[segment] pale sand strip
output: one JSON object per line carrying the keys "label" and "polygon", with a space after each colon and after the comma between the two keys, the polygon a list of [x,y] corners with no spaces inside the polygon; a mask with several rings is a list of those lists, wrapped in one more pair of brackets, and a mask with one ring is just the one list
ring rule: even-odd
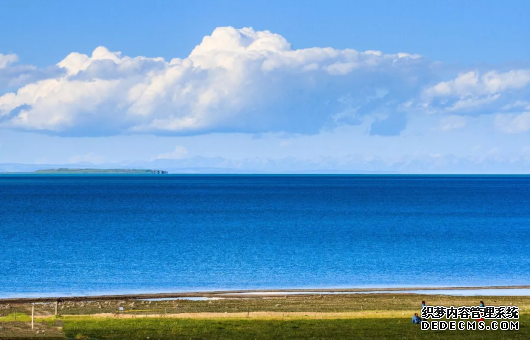
{"label": "pale sand strip", "polygon": [[259,298],[260,297],[271,297],[270,293],[277,293],[278,295],[289,292],[297,292],[302,293],[307,292],[308,295],[316,295],[327,292],[332,293],[377,292],[413,291],[430,290],[471,290],[494,289],[530,289],[530,285],[522,285],[518,286],[487,286],[465,287],[405,287],[399,288],[395,287],[391,288],[347,288],[325,289],[269,289],[237,290],[209,291],[165,293],[131,294],[109,295],[87,296],[46,297],[22,298],[0,298],[0,303],[17,303],[40,302],[53,302],[60,298],[64,301],[84,301],[111,300],[144,299],[176,298],[183,297],[232,297],[236,298],[247,297]]}

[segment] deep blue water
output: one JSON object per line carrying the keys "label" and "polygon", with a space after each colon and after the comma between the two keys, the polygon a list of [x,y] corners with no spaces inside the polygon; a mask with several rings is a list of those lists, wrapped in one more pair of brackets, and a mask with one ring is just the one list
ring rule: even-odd
{"label": "deep blue water", "polygon": [[456,286],[530,284],[530,177],[381,176],[23,176],[2,175],[0,179],[0,296],[57,295],[263,288],[398,286]]}

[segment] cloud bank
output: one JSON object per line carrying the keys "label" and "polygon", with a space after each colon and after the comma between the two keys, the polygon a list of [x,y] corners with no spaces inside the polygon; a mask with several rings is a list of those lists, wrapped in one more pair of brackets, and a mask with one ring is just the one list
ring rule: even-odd
{"label": "cloud bank", "polygon": [[423,64],[421,56],[405,54],[386,54],[376,51],[359,52],[353,49],[339,50],[331,48],[294,49],[282,36],[266,31],[255,31],[250,28],[237,29],[225,27],[218,28],[197,45],[187,58],[167,61],[161,58],[129,57],[102,47],[96,48],[90,56],[73,52],[56,65],[64,72],[58,76],[29,83],[0,97],[0,123],[2,127],[69,135],[109,135],[127,133],[145,133],[182,135],[212,132],[260,132],[281,131],[297,133],[315,133],[324,127],[344,123],[357,123],[366,106],[371,112],[388,102],[404,88],[417,86],[416,69]]}
{"label": "cloud bank", "polygon": [[279,132],[311,134],[345,124],[359,124],[369,118],[373,124],[367,133],[383,136],[399,135],[405,128],[410,114],[446,114],[450,117],[440,130],[448,130],[465,127],[465,120],[453,117],[468,114],[495,113],[501,117],[496,120],[500,131],[509,133],[528,131],[524,105],[529,94],[530,70],[521,69],[504,71],[466,71],[444,81],[440,75],[444,73],[425,57],[408,53],[387,54],[377,51],[357,51],[353,49],[315,48],[294,49],[286,39],[275,33],[244,28],[220,27],[201,41],[186,58],[177,58],[167,61],[162,58],[130,57],[98,46],[90,56],[72,52],[56,65],[43,69],[27,66],[14,66],[18,59],[14,54],[0,55],[0,127],[68,136],[92,136],[147,133],[161,135],[190,135],[217,132],[243,132],[248,133]]}

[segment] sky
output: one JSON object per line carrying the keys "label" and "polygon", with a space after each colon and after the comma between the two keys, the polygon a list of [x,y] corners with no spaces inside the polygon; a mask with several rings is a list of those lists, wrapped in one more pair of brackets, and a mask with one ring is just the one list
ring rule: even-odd
{"label": "sky", "polygon": [[530,30],[529,1],[266,1],[99,1],[81,2],[59,1],[0,1],[0,171],[19,169],[13,163],[40,168],[55,165],[94,167],[154,167],[176,172],[307,173],[530,173]]}

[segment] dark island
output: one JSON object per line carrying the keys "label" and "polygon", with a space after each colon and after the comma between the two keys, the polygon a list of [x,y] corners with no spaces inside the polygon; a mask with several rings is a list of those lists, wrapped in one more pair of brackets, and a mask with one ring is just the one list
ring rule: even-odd
{"label": "dark island", "polygon": [[143,169],[93,169],[71,168],[58,168],[56,169],[49,169],[37,170],[33,172],[30,172],[30,174],[132,174],[136,175],[141,174],[168,174],[168,172],[163,170]]}

